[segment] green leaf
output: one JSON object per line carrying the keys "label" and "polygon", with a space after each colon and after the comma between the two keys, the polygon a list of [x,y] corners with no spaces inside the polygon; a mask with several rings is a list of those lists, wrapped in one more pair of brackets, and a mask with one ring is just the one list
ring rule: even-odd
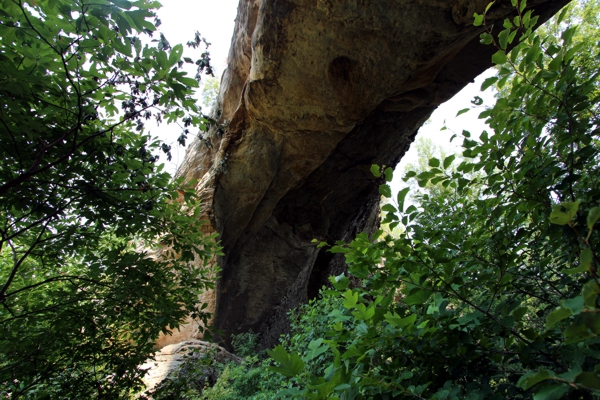
{"label": "green leaf", "polygon": [[592,250],[590,248],[586,248],[581,251],[580,260],[580,266],[585,272],[591,271],[593,256]]}
{"label": "green leaf", "polygon": [[561,206],[565,208],[567,213],[573,218],[576,214],[578,210],[579,206],[581,202],[579,199],[578,201],[572,202],[565,202],[561,203]]}
{"label": "green leaf", "polygon": [[346,248],[340,245],[334,245],[336,246],[332,246],[332,248],[328,251],[335,254],[340,254],[347,253],[348,251]]}
{"label": "green leaf", "polygon": [[577,27],[575,26],[571,26],[564,31],[561,36],[562,40],[563,40],[564,46],[569,46],[572,41],[572,39],[577,29]]}
{"label": "green leaf", "polygon": [[474,21],[473,25],[476,26],[481,26],[483,22],[484,16],[477,13],[474,13]]}
{"label": "green leaf", "polygon": [[[328,317],[332,317],[334,323],[340,323],[340,324],[344,322],[352,319],[352,317],[343,314],[343,312],[338,309],[332,311],[332,312],[328,314]],[[344,327],[341,325],[340,330]]]}
{"label": "green leaf", "polygon": [[563,398],[563,395],[569,391],[569,387],[565,384],[553,384],[544,387],[532,396],[534,400],[552,400],[559,399]]}
{"label": "green leaf", "polygon": [[563,7],[563,8],[560,13],[556,20],[556,24],[559,25],[560,25],[562,21],[563,21],[569,10],[569,7]]}
{"label": "green leaf", "polygon": [[409,227],[414,233],[414,238],[420,240],[422,240],[424,237],[424,232],[422,227],[418,225],[412,225]]}
{"label": "green leaf", "polygon": [[582,291],[582,296],[586,307],[594,309],[596,305],[597,298],[600,293],[600,288],[596,282],[592,280],[588,282],[583,286]]}
{"label": "green leaf", "polygon": [[502,50],[506,50],[508,43],[508,39],[511,31],[510,29],[506,29],[502,31],[501,31],[499,35],[498,34],[498,39],[500,47]]}
{"label": "green leaf", "polygon": [[582,312],[584,307],[584,300],[583,296],[576,296],[576,297],[561,301],[561,305],[562,307],[570,310],[572,314],[572,315],[576,315]]}
{"label": "green leaf", "polygon": [[176,44],[172,49],[169,55],[169,65],[172,66],[176,64],[180,60],[183,53],[183,45],[179,44]]}
{"label": "green leaf", "polygon": [[397,195],[398,210],[403,213],[405,199],[410,189],[411,188],[407,187],[399,191]]}
{"label": "green leaf", "polygon": [[589,372],[582,372],[576,377],[575,382],[587,388],[596,390],[600,390],[600,378],[597,373]]}
{"label": "green leaf", "polygon": [[269,366],[268,369],[274,372],[280,373],[285,376],[292,377],[297,375],[301,373],[304,369],[305,365],[302,359],[296,354],[288,354],[284,347],[281,345],[279,345],[272,350],[267,350],[268,355],[273,359],[281,364],[281,367],[273,366]]}
{"label": "green leaf", "polygon": [[126,10],[127,10],[131,9],[132,5],[130,1],[126,0],[109,0],[109,1],[117,6]]}
{"label": "green leaf", "polygon": [[420,305],[425,304],[427,300],[431,297],[432,293],[431,291],[425,290],[419,290],[414,293],[407,296],[403,299],[402,300],[405,304],[410,305]]}
{"label": "green leaf", "polygon": [[111,42],[113,47],[120,53],[129,57],[133,56],[132,50],[130,45],[124,44],[120,39],[116,38]]}
{"label": "green leaf", "polygon": [[548,64],[548,69],[551,71],[556,71],[560,69],[562,64],[562,53],[558,53],[556,57]]}
{"label": "green leaf", "polygon": [[384,184],[379,186],[379,193],[386,198],[391,198],[392,196],[392,194],[391,189],[389,185]]}
{"label": "green leaf", "polygon": [[440,160],[436,158],[429,158],[428,163],[430,167],[437,168],[440,166]]}
{"label": "green leaf", "polygon": [[526,53],[525,57],[523,61],[525,65],[531,65],[537,60],[541,53],[541,48],[537,46],[534,46],[529,48],[526,52]]}
{"label": "green leaf", "polygon": [[364,304],[360,303],[356,305],[356,311],[353,311],[352,314],[355,318],[356,320],[363,321],[369,320],[374,316],[375,312],[375,307],[373,306],[367,308]]}
{"label": "green leaf", "polygon": [[457,117],[463,114],[468,112],[469,110],[470,112],[470,108],[465,108],[460,110],[459,110],[456,115]]}
{"label": "green leaf", "polygon": [[330,275],[329,280],[332,284],[337,290],[342,290],[347,289],[350,283],[349,279],[345,275],[344,273],[341,274],[335,277]]}
{"label": "green leaf", "polygon": [[571,222],[571,218],[569,214],[563,211],[560,205],[552,205],[552,211],[550,215],[550,222],[554,224],[561,225],[565,225]]}
{"label": "green leaf", "polygon": [[568,275],[571,275],[579,273],[586,272],[587,270],[585,266],[583,266],[580,262],[580,265],[574,268],[566,269],[560,271]]}
{"label": "green leaf", "polygon": [[533,386],[548,379],[552,379],[555,375],[552,371],[544,369],[540,369],[539,371],[535,372],[531,372],[521,377],[518,382],[517,386],[525,390],[527,390]]}
{"label": "green leaf", "polygon": [[381,170],[379,166],[375,164],[373,164],[370,169],[371,172],[375,177],[380,178],[381,176]]}
{"label": "green leaf", "polygon": [[480,90],[483,91],[484,91],[493,85],[498,81],[498,77],[497,76],[493,76],[484,80],[484,82],[483,82]]}
{"label": "green leaf", "polygon": [[392,313],[389,312],[384,315],[385,320],[390,324],[402,329],[410,325],[414,325],[418,314],[412,314],[408,316],[403,318],[399,316],[396,312]]}
{"label": "green leaf", "polygon": [[[600,218],[600,207],[597,207],[597,206],[590,209],[587,216],[587,226],[590,231],[592,230],[595,224]],[[588,237],[589,239],[589,234]]]}
{"label": "green leaf", "polygon": [[564,333],[565,340],[565,344],[570,344],[580,342],[595,335],[587,328],[586,324],[573,324],[566,329]]}
{"label": "green leaf", "polygon": [[557,307],[550,313],[548,315],[546,319],[546,327],[548,328],[552,328],[555,324],[564,319],[567,318],[572,315],[572,313],[570,309],[561,307]]}
{"label": "green leaf", "polygon": [[492,57],[492,62],[497,65],[499,65],[503,64],[507,62],[507,57],[505,52],[501,50],[498,50]]}
{"label": "green leaf", "polygon": [[391,167],[387,167],[384,172],[385,178],[387,182],[391,182],[393,179],[393,170]]}
{"label": "green leaf", "polygon": [[485,45],[489,45],[493,43],[493,36],[486,32],[485,32],[480,35],[480,42]]}
{"label": "green leaf", "polygon": [[353,290],[349,289],[343,295],[345,300],[343,302],[343,306],[348,309],[354,308],[356,305],[358,301],[358,292],[353,292]]}
{"label": "green leaf", "polygon": [[308,353],[306,357],[305,356],[303,360],[307,362],[316,358],[327,351],[329,347],[328,345],[322,345],[324,339],[320,338],[319,339],[313,340],[309,343],[308,348]]}
{"label": "green leaf", "polygon": [[578,43],[578,44],[568,49],[564,54],[563,59],[563,63],[567,63],[567,62],[571,61],[576,54],[580,54],[584,45],[584,43]]}
{"label": "green leaf", "polygon": [[199,83],[194,79],[183,76],[181,77],[177,77],[177,80],[187,86],[191,88],[195,88],[199,87]]}
{"label": "green leaf", "polygon": [[456,155],[450,155],[444,159],[443,165],[444,169],[445,169],[449,168],[452,163],[455,159]]}
{"label": "green leaf", "polygon": [[354,357],[358,357],[363,356],[364,352],[360,350],[355,346],[350,346],[347,351],[342,354],[342,358],[345,359],[351,358]]}
{"label": "green leaf", "polygon": [[168,59],[166,52],[165,52],[161,50],[157,52],[156,59],[161,69],[165,70],[169,68],[169,64]]}
{"label": "green leaf", "polygon": [[531,15],[531,11],[528,11],[528,12],[524,14],[522,19],[518,19],[520,18],[519,16],[515,17],[515,20],[520,22],[516,25],[521,25],[526,29],[528,29],[530,27]]}
{"label": "green leaf", "polygon": [[394,213],[396,213],[397,212],[396,207],[391,204],[388,203],[381,207],[381,210],[385,212]]}
{"label": "green leaf", "polygon": [[406,173],[403,179],[405,181],[416,176],[417,176],[417,172],[413,170],[411,170]]}
{"label": "green leaf", "polygon": [[575,202],[565,202],[557,204],[552,205],[552,211],[550,215],[550,222],[554,224],[561,225],[565,225],[571,222],[571,221],[576,214],[579,208],[580,200]]}

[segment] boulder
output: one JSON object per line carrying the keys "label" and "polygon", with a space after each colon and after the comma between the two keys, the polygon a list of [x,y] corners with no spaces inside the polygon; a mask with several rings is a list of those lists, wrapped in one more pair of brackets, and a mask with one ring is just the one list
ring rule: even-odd
{"label": "boulder", "polygon": [[[147,371],[143,379],[149,395],[161,385],[167,384],[166,379],[171,379],[175,374],[179,374],[183,380],[195,379],[192,383],[198,387],[199,391],[207,385],[213,385],[218,377],[218,371],[212,364],[224,364],[230,362],[242,363],[242,359],[228,352],[223,348],[208,342],[197,340],[187,340],[179,343],[168,345],[156,352],[153,359],[140,366],[140,369]],[[201,362],[205,358],[209,358],[210,362]]]}

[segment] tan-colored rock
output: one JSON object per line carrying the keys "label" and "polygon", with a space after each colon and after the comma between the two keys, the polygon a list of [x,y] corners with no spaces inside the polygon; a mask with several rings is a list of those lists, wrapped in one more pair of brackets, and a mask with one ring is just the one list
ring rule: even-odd
{"label": "tan-colored rock", "polygon": [[[200,181],[197,189],[205,204],[204,217],[210,220],[207,230],[220,232],[226,255],[218,261],[223,271],[217,290],[215,326],[229,335],[251,329],[262,334],[264,347],[272,345],[286,328],[286,312],[317,293],[329,274],[344,271],[343,260],[315,248],[311,239],[347,240],[360,231],[376,228],[379,181],[369,173],[371,163],[395,166],[408,148],[421,125],[435,109],[491,65],[492,47],[480,45],[478,37],[483,28],[472,26],[472,12],[482,12],[488,0],[240,0],[227,69],[223,77],[219,99],[219,121],[223,126],[223,136],[214,128],[207,137],[192,143],[179,174]],[[544,21],[562,7],[568,0],[529,0]],[[509,1],[501,0],[492,5],[487,22],[500,21],[512,12]]]}
{"label": "tan-colored rock", "polygon": [[199,358],[208,354],[214,362],[223,363],[232,361],[240,363],[242,360],[224,349],[214,344],[198,340],[188,340],[183,342],[166,346],[164,347],[155,354],[155,360],[149,360],[139,368],[149,371],[142,380],[150,392],[153,389],[171,374],[177,371],[183,366],[186,361],[193,362]]}

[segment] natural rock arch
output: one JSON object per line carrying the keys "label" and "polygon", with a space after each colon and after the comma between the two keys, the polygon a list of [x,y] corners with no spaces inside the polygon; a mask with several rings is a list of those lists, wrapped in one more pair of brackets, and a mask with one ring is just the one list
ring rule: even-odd
{"label": "natural rock arch", "polygon": [[[207,232],[220,232],[225,255],[218,260],[223,271],[215,293],[205,295],[212,302],[215,313],[214,326],[224,332],[226,343],[230,334],[252,330],[261,334],[262,346],[273,346],[287,326],[286,312],[316,295],[330,274],[338,274],[345,269],[343,260],[315,248],[312,238],[330,241],[348,240],[359,231],[372,231],[377,225],[380,182],[368,172],[372,163],[395,166],[407,150],[421,125],[441,103],[445,102],[491,65],[492,47],[479,44],[481,29],[472,25],[474,11],[482,13],[489,0],[240,0],[228,66],[222,79],[217,118],[222,127],[191,144],[179,174],[198,181],[197,191],[203,200]],[[538,0],[528,2],[543,22],[555,13],[569,0]],[[487,23],[502,20],[513,11],[509,1],[497,1],[488,12]],[[173,343],[164,337],[160,344]]]}

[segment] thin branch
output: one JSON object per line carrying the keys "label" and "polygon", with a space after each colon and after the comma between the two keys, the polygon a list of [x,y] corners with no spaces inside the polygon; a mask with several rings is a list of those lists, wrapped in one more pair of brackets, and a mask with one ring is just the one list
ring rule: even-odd
{"label": "thin branch", "polygon": [[16,251],[12,245],[13,244],[9,241],[10,246],[13,250],[13,257],[14,261],[16,261],[8,278],[4,285],[0,291],[0,302],[3,302],[7,299],[5,294],[12,283],[15,277],[18,270],[24,261],[38,244],[46,230],[47,224],[42,227],[39,234],[34,242],[20,259],[17,261],[16,255]]}

